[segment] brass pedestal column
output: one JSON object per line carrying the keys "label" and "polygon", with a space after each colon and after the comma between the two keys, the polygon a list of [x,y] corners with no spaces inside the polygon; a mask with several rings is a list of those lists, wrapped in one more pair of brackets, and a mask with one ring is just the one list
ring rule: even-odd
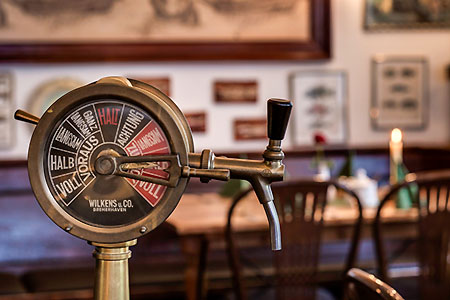
{"label": "brass pedestal column", "polygon": [[126,242],[109,244],[103,243],[90,242],[91,245],[96,246],[93,255],[96,260],[96,273],[94,293],[94,299],[99,300],[129,300],[129,283],[128,260],[131,256],[131,251],[128,247],[136,245],[137,241],[135,240]]}

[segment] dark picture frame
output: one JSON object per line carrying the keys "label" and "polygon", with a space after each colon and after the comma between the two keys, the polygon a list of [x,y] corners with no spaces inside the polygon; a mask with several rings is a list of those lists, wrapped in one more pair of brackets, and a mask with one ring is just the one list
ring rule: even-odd
{"label": "dark picture frame", "polygon": [[348,109],[348,76],[346,70],[307,70],[294,72],[289,75],[289,92],[290,98],[294,103],[290,124],[294,146],[313,146],[315,143],[315,136],[319,134],[324,137],[329,145],[346,145],[349,134]]}
{"label": "dark picture frame", "polygon": [[0,149],[9,149],[13,146],[16,141],[15,134],[15,121],[12,116],[13,114],[15,104],[14,101],[14,77],[12,73],[8,71],[2,70],[0,73]]}
{"label": "dark picture frame", "polygon": [[412,0],[397,0],[391,1],[365,0],[365,10],[364,25],[365,29],[370,30],[408,29],[423,29],[450,28],[450,0],[442,0],[423,2]]}
{"label": "dark picture frame", "polygon": [[306,40],[298,40],[282,42],[276,41],[255,42],[251,41],[239,42],[227,41],[175,42],[78,42],[50,43],[30,42],[20,43],[4,42],[0,44],[0,61],[5,62],[81,62],[104,61],[183,61],[234,60],[318,60],[330,58],[331,52],[331,34],[330,23],[331,15],[330,0],[308,0],[310,20],[309,28],[310,38]]}
{"label": "dark picture frame", "polygon": [[422,56],[390,56],[378,55],[372,58],[372,67],[371,65],[372,79],[371,106],[370,113],[372,128],[375,130],[391,130],[394,128],[399,128],[403,130],[422,130],[426,128],[428,122],[429,100],[429,77],[428,62],[426,58]]}

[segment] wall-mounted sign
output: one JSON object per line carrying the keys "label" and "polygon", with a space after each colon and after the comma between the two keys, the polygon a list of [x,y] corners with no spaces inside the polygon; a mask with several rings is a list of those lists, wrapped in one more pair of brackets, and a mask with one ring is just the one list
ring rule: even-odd
{"label": "wall-mounted sign", "polygon": [[0,73],[0,148],[7,148],[12,146],[13,142],[13,127],[13,100],[12,96],[13,92],[13,81],[11,73]]}
{"label": "wall-mounted sign", "polygon": [[234,120],[234,136],[235,140],[262,140],[267,139],[267,121],[264,117],[260,119],[238,119]]}
{"label": "wall-mounted sign", "polygon": [[206,132],[206,113],[204,112],[197,112],[193,113],[184,113],[192,132]]}
{"label": "wall-mounted sign", "polygon": [[236,80],[232,81],[214,81],[214,98],[216,102],[225,103],[253,103],[257,101],[258,94],[257,87],[258,89],[257,81],[253,80],[239,81]]}
{"label": "wall-mounted sign", "polygon": [[372,64],[372,99],[371,112],[372,124],[375,129],[380,129],[391,130],[392,128],[411,129],[423,129],[426,125],[427,120],[428,98],[428,84],[427,63],[425,58],[421,57],[390,57],[378,56],[373,59]]}
{"label": "wall-mounted sign", "polygon": [[155,87],[165,94],[166,95],[170,97],[170,78],[168,77],[138,77],[136,78],[132,76],[129,76],[129,78],[135,79],[143,82]]}

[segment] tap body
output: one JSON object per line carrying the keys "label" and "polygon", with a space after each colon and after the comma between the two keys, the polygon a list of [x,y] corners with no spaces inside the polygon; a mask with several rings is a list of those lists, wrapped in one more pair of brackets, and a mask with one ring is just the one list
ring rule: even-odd
{"label": "tap body", "polygon": [[264,159],[260,160],[239,159],[224,157],[215,157],[209,150],[205,150],[201,153],[189,153],[189,166],[198,169],[204,168],[213,169],[225,169],[230,170],[230,179],[240,179],[249,181],[253,188],[257,196],[259,201],[263,206],[268,220],[271,239],[271,244],[272,250],[281,250],[281,234],[280,225],[277,212],[273,200],[273,196],[270,184],[276,181],[283,181],[285,173],[285,166],[281,163],[284,155],[280,147],[281,142],[277,143],[271,141],[263,155]]}

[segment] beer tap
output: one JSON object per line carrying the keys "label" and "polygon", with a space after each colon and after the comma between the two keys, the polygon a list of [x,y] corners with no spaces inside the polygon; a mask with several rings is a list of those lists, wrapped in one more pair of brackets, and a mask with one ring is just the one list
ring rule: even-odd
{"label": "beer tap", "polygon": [[[273,181],[283,181],[285,173],[285,167],[282,163],[284,156],[281,146],[281,142],[284,138],[292,106],[290,101],[279,99],[270,99],[267,103],[267,114],[269,143],[263,154],[263,160],[256,160],[238,159],[223,157],[215,157],[213,153],[209,150],[203,150],[201,154],[193,153],[189,153],[189,166],[193,168],[226,170],[230,170],[230,178],[247,180],[251,183],[259,201],[263,206],[268,219],[270,231],[272,250],[281,250],[281,236],[279,220],[275,206],[273,202],[273,196],[270,185]],[[200,177],[203,182],[207,181],[208,177]]]}

